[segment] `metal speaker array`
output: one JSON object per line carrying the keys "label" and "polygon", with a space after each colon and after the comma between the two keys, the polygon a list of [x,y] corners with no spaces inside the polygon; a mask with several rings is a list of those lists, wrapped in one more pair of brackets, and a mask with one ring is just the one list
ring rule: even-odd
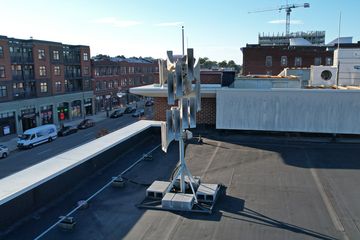
{"label": "metal speaker array", "polygon": [[[168,104],[172,106],[171,110],[167,110],[166,115],[166,122],[162,124],[161,128],[162,134],[162,149],[166,152],[167,148],[171,141],[180,139],[183,135],[184,129],[196,127],[196,112],[201,111],[200,80],[200,67],[199,62],[194,59],[193,49],[187,49],[187,56],[174,57],[172,50],[167,52],[167,60],[159,60],[159,77],[161,86],[165,86],[167,83],[168,100]],[[174,107],[177,102],[178,106]]]}

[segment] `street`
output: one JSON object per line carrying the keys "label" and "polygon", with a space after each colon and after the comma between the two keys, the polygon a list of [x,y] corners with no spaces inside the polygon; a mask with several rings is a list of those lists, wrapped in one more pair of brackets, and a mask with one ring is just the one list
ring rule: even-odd
{"label": "street", "polygon": [[[96,139],[97,133],[102,129],[106,129],[111,132],[131,124],[139,120],[139,118],[133,117],[129,114],[125,114],[118,118],[108,118],[96,123],[95,126],[87,129],[79,130],[77,133],[62,137],[59,137],[55,140],[53,142],[42,144],[31,149],[23,150],[14,150],[6,159],[0,159],[0,179],[22,170],[63,152],[76,147],[92,140]],[[151,108],[145,108],[145,115],[146,119],[151,119]]]}

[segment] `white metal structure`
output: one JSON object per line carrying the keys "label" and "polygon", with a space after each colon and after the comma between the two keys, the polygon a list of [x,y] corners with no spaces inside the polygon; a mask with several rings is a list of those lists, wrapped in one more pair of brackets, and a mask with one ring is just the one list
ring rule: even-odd
{"label": "white metal structure", "polygon": [[[179,143],[179,156],[180,162],[178,171],[169,185],[167,191],[168,193],[173,188],[179,177],[180,177],[180,192],[185,193],[186,187],[185,178],[188,177],[191,189],[196,202],[197,202],[195,189],[198,187],[194,186],[195,181],[186,165],[184,158],[184,139],[191,135],[183,129],[196,127],[196,112],[200,110],[200,67],[199,62],[195,63],[193,55],[193,49],[187,49],[187,55],[179,59],[175,60],[171,51],[166,52],[168,57],[165,65],[165,61],[160,60],[159,66],[160,70],[160,83],[164,84],[167,81],[168,93],[168,104],[173,105],[177,99],[178,101],[178,107],[173,107],[169,110],[166,111],[166,122],[162,123],[161,127],[162,133],[162,148],[165,153],[168,146],[172,140],[177,140]],[[195,87],[192,86],[193,81],[195,81]]]}
{"label": "white metal structure", "polygon": [[[161,90],[164,90],[165,83],[167,83],[167,89],[168,104],[173,106],[171,109],[166,111],[166,122],[161,122],[162,151],[166,152],[171,141],[175,140],[179,142],[179,162],[172,175],[172,179],[168,182],[156,181],[147,189],[147,197],[138,207],[157,208],[172,210],[189,211],[207,213],[211,213],[220,187],[218,184],[205,185],[200,182],[200,178],[192,176],[186,164],[184,154],[184,140],[192,139],[192,133],[187,128],[196,128],[196,112],[201,111],[200,80],[200,69],[199,62],[195,62],[193,55],[193,49],[187,49],[187,55],[180,57],[174,57],[171,51],[167,51],[168,60],[159,60],[159,71]],[[210,188],[208,192],[202,191],[199,195],[201,199],[196,198],[198,189],[204,189],[208,186],[214,186],[214,188]],[[156,201],[152,200],[156,198],[161,205],[157,206],[151,206]],[[151,199],[149,203],[147,198]]]}
{"label": "white metal structure", "polygon": [[310,75],[310,85],[313,86],[332,86],[337,84],[337,67],[335,66],[311,66]]}
{"label": "white metal structure", "polygon": [[341,48],[340,49],[336,49],[334,52],[334,63],[333,65],[338,67],[339,69],[339,84],[344,85],[354,85],[359,86],[360,84],[360,49],[358,48],[351,48],[347,49]]}
{"label": "white metal structure", "polygon": [[328,133],[335,134],[360,134],[360,124],[358,124],[360,117],[360,90],[317,89],[237,89],[224,88],[217,90],[216,105],[216,129],[277,131],[290,132]]}
{"label": "white metal structure", "polygon": [[26,130],[24,134],[20,135],[18,140],[17,143],[18,148],[31,148],[42,143],[49,142],[57,138],[57,129],[55,125],[53,124],[48,124]]}
{"label": "white metal structure", "polygon": [[360,48],[353,48],[343,49],[341,48],[334,51],[334,57],[333,66],[311,66],[310,81],[310,85],[315,86],[323,85],[324,86],[331,86],[335,85],[346,86],[360,86]]}

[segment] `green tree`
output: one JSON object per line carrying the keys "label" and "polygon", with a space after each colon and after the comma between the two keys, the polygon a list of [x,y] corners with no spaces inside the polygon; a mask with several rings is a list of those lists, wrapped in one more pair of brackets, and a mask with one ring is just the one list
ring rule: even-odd
{"label": "green tree", "polygon": [[224,68],[228,67],[228,62],[227,64],[226,60],[222,60],[224,61],[218,63],[218,66],[222,68]]}

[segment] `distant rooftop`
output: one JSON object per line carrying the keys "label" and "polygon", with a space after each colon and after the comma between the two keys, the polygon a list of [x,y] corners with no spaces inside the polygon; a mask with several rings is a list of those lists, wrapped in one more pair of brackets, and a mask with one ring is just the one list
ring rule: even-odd
{"label": "distant rooftop", "polygon": [[66,44],[59,42],[43,40],[34,39],[31,35],[29,38],[30,39],[21,39],[17,38],[9,37],[2,35],[0,35],[0,40],[5,40],[9,41],[10,44],[16,44],[14,45],[21,44],[40,44],[59,45],[63,45],[71,47],[90,47],[86,45],[80,45],[74,44],[76,45],[70,44]]}
{"label": "distant rooftop", "polygon": [[258,43],[261,45],[287,45],[290,43],[290,39],[295,38],[302,38],[306,40],[312,44],[319,45],[325,44],[325,31],[312,31],[308,32],[294,32],[287,35],[283,33],[271,34],[265,34],[263,33],[258,35]]}
{"label": "distant rooftop", "polygon": [[137,63],[153,63],[157,60],[148,57],[146,58],[138,57],[140,58],[134,57],[126,58],[126,57],[122,55],[122,56],[111,57],[106,55],[98,55],[92,58],[95,61],[103,61],[120,62]]}

